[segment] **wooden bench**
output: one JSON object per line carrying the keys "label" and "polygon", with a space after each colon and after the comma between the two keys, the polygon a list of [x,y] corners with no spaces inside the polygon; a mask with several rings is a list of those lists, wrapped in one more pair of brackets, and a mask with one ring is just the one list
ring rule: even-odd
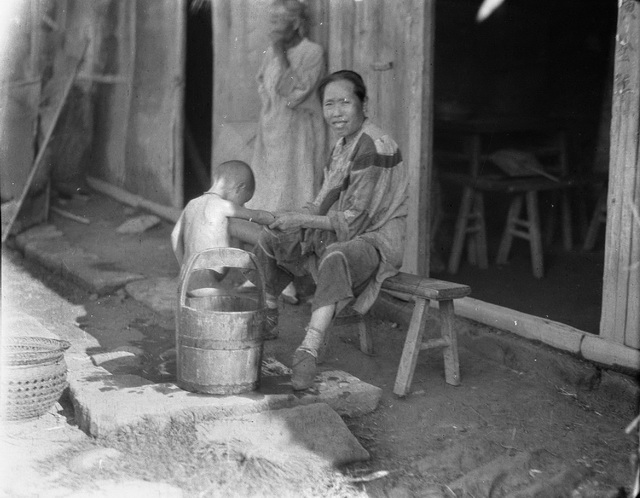
{"label": "wooden bench", "polygon": [[[454,328],[454,299],[465,297],[472,291],[469,286],[401,272],[383,282],[382,289],[410,297],[415,303],[398,370],[393,391],[397,396],[404,396],[408,394],[415,370],[419,352],[426,349],[443,348],[445,370],[445,379],[448,384],[456,386],[460,384],[457,338]],[[336,326],[355,321],[358,325],[360,348],[365,354],[373,354],[373,341],[361,315],[352,315],[341,320],[339,316]],[[432,300],[438,301],[441,320],[441,337],[423,341],[424,334],[429,312],[429,302]]]}

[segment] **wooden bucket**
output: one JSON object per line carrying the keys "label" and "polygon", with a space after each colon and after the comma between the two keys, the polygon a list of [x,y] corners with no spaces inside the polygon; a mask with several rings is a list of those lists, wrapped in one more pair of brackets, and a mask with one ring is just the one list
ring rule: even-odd
{"label": "wooden bucket", "polygon": [[[253,254],[234,248],[217,248],[204,251],[193,256],[183,271],[178,292],[176,319],[177,386],[189,392],[224,395],[244,393],[255,390],[259,387],[263,345],[262,338],[265,312],[264,281],[261,270]],[[208,295],[201,293],[196,297],[188,297],[187,292],[190,277],[195,271],[226,267],[255,270],[260,280],[258,298],[233,293]]]}

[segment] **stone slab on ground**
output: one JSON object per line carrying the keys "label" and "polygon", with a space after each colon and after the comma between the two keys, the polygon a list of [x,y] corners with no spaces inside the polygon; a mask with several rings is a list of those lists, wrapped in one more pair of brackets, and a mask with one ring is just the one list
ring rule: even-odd
{"label": "stone slab on ground", "polygon": [[177,487],[167,483],[157,482],[152,482],[135,479],[137,480],[114,481],[100,480],[102,481],[94,481],[91,485],[65,496],[69,498],[109,498],[118,497],[122,498],[145,497],[170,498],[182,498],[184,495],[183,491]]}
{"label": "stone slab on ground", "polygon": [[100,366],[69,373],[70,393],[74,405],[76,420],[79,427],[90,435],[101,437],[128,427],[146,424],[160,430],[172,421],[205,421],[317,403],[326,403],[340,415],[356,416],[372,412],[377,406],[382,394],[381,389],[361,381],[353,376],[341,371],[326,371],[318,374],[314,389],[301,392],[293,392],[288,375],[262,375],[260,390],[239,395],[223,396],[196,394],[182,390],[173,383],[153,383],[135,375],[108,375]]}
{"label": "stone slab on ground", "polygon": [[154,311],[166,317],[172,317],[175,312],[177,300],[178,278],[158,277],[129,282],[125,287],[126,292],[134,299],[142,303]]}
{"label": "stone slab on ground", "polygon": [[37,319],[19,311],[10,309],[7,313],[3,313],[2,320],[2,331],[5,336],[28,337],[41,337],[53,339],[61,339],[58,335],[47,328]]}
{"label": "stone slab on ground", "polygon": [[196,432],[199,440],[211,443],[230,445],[241,451],[250,452],[252,456],[262,457],[273,461],[303,458],[318,460],[320,464],[333,467],[369,459],[369,454],[360,444],[350,431],[340,416],[326,403],[317,403],[312,405],[270,411],[262,413],[245,415],[196,424]]}
{"label": "stone slab on ground", "polygon": [[26,244],[35,240],[41,240],[59,238],[63,237],[63,232],[58,229],[55,225],[49,224],[41,224],[30,229],[20,234],[16,238],[16,244],[22,249]]}
{"label": "stone slab on ground", "polygon": [[49,270],[64,277],[90,291],[99,295],[104,295],[112,292],[124,286],[129,282],[144,278],[143,275],[127,272],[119,269],[115,263],[102,261],[98,256],[71,245],[62,234],[58,235],[58,231],[45,225],[27,231],[16,238],[16,243],[26,257],[40,264]]}

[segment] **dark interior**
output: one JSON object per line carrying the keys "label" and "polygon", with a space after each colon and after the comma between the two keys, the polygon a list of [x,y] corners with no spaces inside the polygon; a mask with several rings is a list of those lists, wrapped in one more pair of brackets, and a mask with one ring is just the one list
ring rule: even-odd
{"label": "dark interior", "polygon": [[185,203],[200,194],[210,186],[203,183],[202,175],[198,176],[197,169],[204,166],[208,173],[210,166],[212,126],[213,43],[212,35],[211,8],[210,3],[196,0],[190,0],[188,4],[187,19],[185,102],[185,133],[184,192]]}
{"label": "dark interior", "polygon": [[[441,142],[439,126],[443,121],[482,118],[548,120],[550,124],[561,121],[566,131],[568,172],[588,178],[597,171],[605,176],[608,169],[608,134],[610,111],[613,46],[616,23],[616,2],[612,0],[507,0],[485,22],[477,23],[474,18],[481,1],[471,0],[440,1],[436,2],[435,83],[434,173],[467,170],[468,165],[438,159],[438,148],[450,145]],[[508,264],[499,266],[494,262],[505,223],[509,196],[497,194],[485,195],[489,268],[483,271],[468,263],[464,252],[457,274],[451,275],[445,269],[451,249],[455,219],[459,207],[461,189],[443,182],[440,186],[442,219],[432,252],[432,275],[469,284],[474,298],[567,324],[592,333],[598,333],[600,314],[604,249],[604,226],[600,229],[596,244],[589,253],[581,250],[598,192],[598,183],[571,190],[573,248],[569,252],[563,248],[558,226],[558,197],[549,192],[541,192],[539,196],[542,232],[551,230],[550,223],[556,224],[552,237],[544,247],[545,271],[543,278],[537,279],[532,276],[529,245],[525,240],[514,240]],[[541,137],[514,133],[484,137],[483,145],[487,154],[505,148],[524,148]],[[482,161],[479,174],[502,173],[490,161]]]}

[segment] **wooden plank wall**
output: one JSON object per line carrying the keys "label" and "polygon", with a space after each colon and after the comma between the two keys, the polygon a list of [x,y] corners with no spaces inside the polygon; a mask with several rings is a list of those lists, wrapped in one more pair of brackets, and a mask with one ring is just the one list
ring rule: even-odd
{"label": "wooden plank wall", "polygon": [[[319,0],[311,3],[315,23],[310,38],[325,47],[329,70],[350,69],[358,71],[364,78],[370,93],[369,115],[398,141],[411,172],[411,201],[405,270],[424,274],[428,272],[429,223],[426,209],[430,172],[431,102],[431,79],[434,0],[406,0],[390,2],[381,0]],[[255,79],[267,43],[265,22],[269,0],[213,0],[214,71],[213,140],[212,163],[216,163],[216,147],[222,146],[220,137],[225,125],[240,127],[237,123],[257,121],[260,107]]]}
{"label": "wooden plank wall", "polygon": [[213,117],[212,129],[214,146],[224,124],[228,122],[243,122],[250,121],[257,122],[261,106],[257,90],[256,76],[269,40],[266,35],[266,21],[270,0],[213,0],[212,5],[213,39],[214,50]]}
{"label": "wooden plank wall", "polygon": [[639,123],[640,101],[640,3],[635,0],[620,0],[616,44],[612,110],[610,165],[604,279],[601,336],[637,349],[640,348],[640,127]]}
{"label": "wooden plank wall", "polygon": [[410,208],[404,270],[428,276],[430,236],[429,232],[428,197],[431,170],[432,98],[433,23],[435,0],[407,0],[400,2],[387,2],[383,0],[343,1],[330,2],[329,70],[352,69],[363,75],[369,91],[368,116],[391,134],[398,142],[410,171]]}
{"label": "wooden plank wall", "polygon": [[[92,134],[90,154],[83,161],[84,174],[99,178],[153,202],[182,208],[183,196],[183,93],[184,81],[186,0],[96,0],[89,2],[82,0],[57,0],[67,5],[66,45],[57,50],[64,56],[66,51],[72,54],[74,46],[82,46],[81,39],[90,38],[89,48],[82,71],[78,78],[78,86],[89,88],[92,117],[90,130],[75,121],[64,132],[79,137]],[[64,164],[69,155],[68,149],[56,151],[56,162]]]}
{"label": "wooden plank wall", "polygon": [[328,30],[332,41],[325,47],[328,51],[328,69],[330,73],[341,69],[353,68],[353,51],[355,36],[354,28],[356,17],[356,5],[354,1],[334,0],[329,0]]}
{"label": "wooden plank wall", "polygon": [[186,10],[185,0],[136,0],[137,10],[133,88],[130,110],[129,129],[125,153],[125,177],[123,187],[127,190],[157,203],[182,208],[183,200],[183,104],[186,27]]}
{"label": "wooden plank wall", "polygon": [[48,13],[54,24],[53,30],[45,30],[48,45],[46,58],[48,67],[44,70],[40,115],[40,141],[54,119],[58,103],[68,79],[75,69],[84,52],[84,58],[56,125],[55,131],[45,151],[44,162],[52,168],[51,177],[54,188],[66,193],[75,192],[76,188],[82,185],[84,172],[92,150],[93,134],[93,90],[91,82],[83,78],[94,64],[96,53],[96,43],[93,20],[101,16],[108,4],[108,0],[100,0],[93,2],[82,2],[78,0],[55,0],[49,3],[55,5],[55,9],[51,9]]}
{"label": "wooden plank wall", "polygon": [[95,135],[93,159],[88,167],[90,176],[102,178],[117,186],[124,186],[126,173],[125,156],[125,147],[129,133],[130,106],[132,98],[136,31],[136,2],[117,0],[110,4],[104,15],[96,18],[95,35],[99,63],[95,64],[89,77],[95,84],[96,113],[101,117],[95,121],[94,131]]}
{"label": "wooden plank wall", "polygon": [[5,40],[0,40],[0,70],[0,127],[0,194],[3,202],[20,197],[34,160],[33,141],[36,135],[37,120],[41,83],[41,70],[38,59],[40,54],[40,32],[39,21],[41,17],[41,1],[14,3],[15,12],[7,14],[20,21],[10,23],[3,20],[3,31],[0,35]]}

